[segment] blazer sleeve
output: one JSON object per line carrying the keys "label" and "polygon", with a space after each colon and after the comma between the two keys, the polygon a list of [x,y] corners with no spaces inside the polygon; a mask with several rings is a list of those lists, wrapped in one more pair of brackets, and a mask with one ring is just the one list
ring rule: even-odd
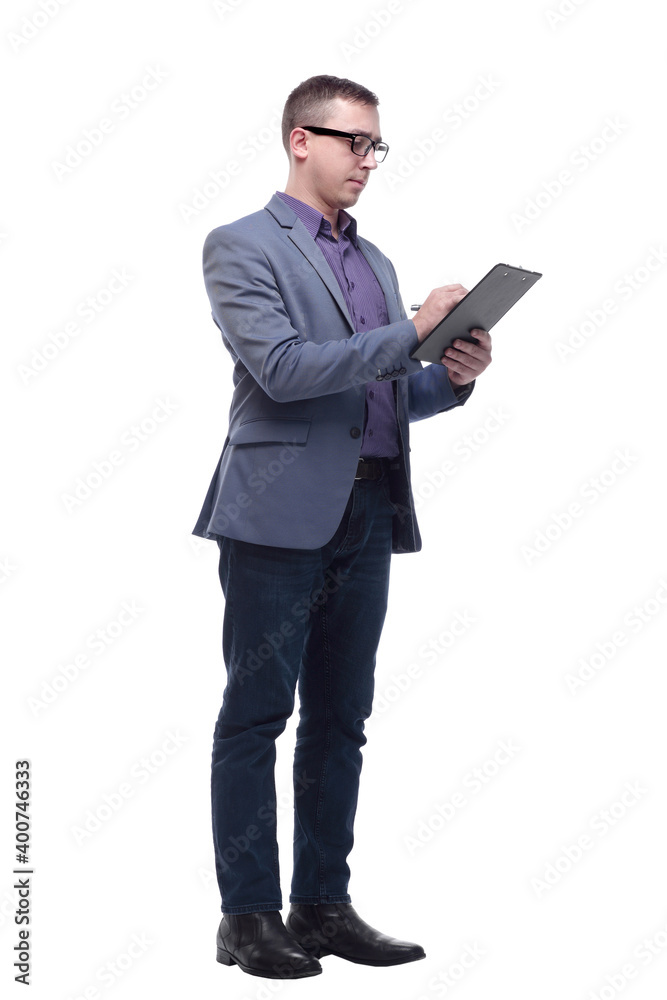
{"label": "blazer sleeve", "polygon": [[[283,299],[269,258],[256,237],[232,226],[220,227],[209,234],[204,244],[203,259],[204,279],[214,318],[229,349],[270,397],[279,402],[318,397],[361,386],[377,377],[379,372],[390,371],[395,378],[402,369],[415,369],[408,353],[418,344],[414,323],[407,319],[368,331],[346,335],[344,320],[340,317],[341,337],[322,342],[307,340],[308,308],[313,318],[318,315],[316,303],[305,302],[299,331],[294,324]],[[327,308],[332,298],[324,288],[322,306]]]}
{"label": "blazer sleeve", "polygon": [[[410,374],[407,381],[408,389],[408,418],[412,422],[429,417],[465,403],[473,391],[475,381],[463,386],[454,386],[450,383],[446,367],[441,364],[428,364],[420,371]],[[391,261],[385,258],[389,267],[397,296],[400,314],[403,319],[407,318],[398,284],[396,273]]]}

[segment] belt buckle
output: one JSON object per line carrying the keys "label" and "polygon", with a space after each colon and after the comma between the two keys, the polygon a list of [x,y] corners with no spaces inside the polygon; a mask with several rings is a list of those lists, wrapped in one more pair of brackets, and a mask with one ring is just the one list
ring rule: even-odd
{"label": "belt buckle", "polygon": [[382,460],[373,458],[368,460],[360,459],[359,458],[358,467],[364,466],[368,474],[355,476],[355,481],[363,479],[373,480],[374,481],[382,477]]}

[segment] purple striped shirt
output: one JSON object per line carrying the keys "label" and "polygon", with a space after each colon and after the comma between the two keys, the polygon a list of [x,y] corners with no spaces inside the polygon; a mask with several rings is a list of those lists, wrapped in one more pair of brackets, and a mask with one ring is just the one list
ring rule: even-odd
{"label": "purple striped shirt", "polygon": [[[283,192],[275,193],[293,209],[319,247],[338,282],[356,332],[376,329],[389,323],[384,295],[375,274],[358,245],[356,220],[343,210],[339,210],[339,235],[337,241],[333,236],[330,224],[318,210]],[[366,415],[360,456],[364,458],[394,458],[400,453],[393,386],[390,381],[374,381],[366,385]]]}

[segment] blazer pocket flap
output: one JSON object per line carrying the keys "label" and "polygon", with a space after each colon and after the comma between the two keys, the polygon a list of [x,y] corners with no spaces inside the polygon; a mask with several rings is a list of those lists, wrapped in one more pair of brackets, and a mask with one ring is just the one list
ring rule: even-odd
{"label": "blazer pocket flap", "polygon": [[282,443],[305,444],[307,440],[311,421],[307,419],[253,419],[243,423],[230,433],[229,444],[236,445],[266,443]]}

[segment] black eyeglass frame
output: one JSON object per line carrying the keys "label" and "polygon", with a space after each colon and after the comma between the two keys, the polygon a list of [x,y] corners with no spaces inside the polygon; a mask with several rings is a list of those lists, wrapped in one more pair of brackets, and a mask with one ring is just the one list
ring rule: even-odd
{"label": "black eyeglass frame", "polygon": [[[356,155],[363,157],[367,155],[372,147],[378,163],[383,162],[389,150],[387,143],[381,140],[376,142],[369,137],[363,134],[354,134],[328,128],[311,126],[298,126],[306,130],[321,135],[328,135],[346,138],[350,140],[350,147],[352,152]],[[364,152],[360,154],[354,150],[354,143],[357,138],[362,138],[366,140],[368,144]],[[385,154],[380,158],[378,158],[378,152]]]}

